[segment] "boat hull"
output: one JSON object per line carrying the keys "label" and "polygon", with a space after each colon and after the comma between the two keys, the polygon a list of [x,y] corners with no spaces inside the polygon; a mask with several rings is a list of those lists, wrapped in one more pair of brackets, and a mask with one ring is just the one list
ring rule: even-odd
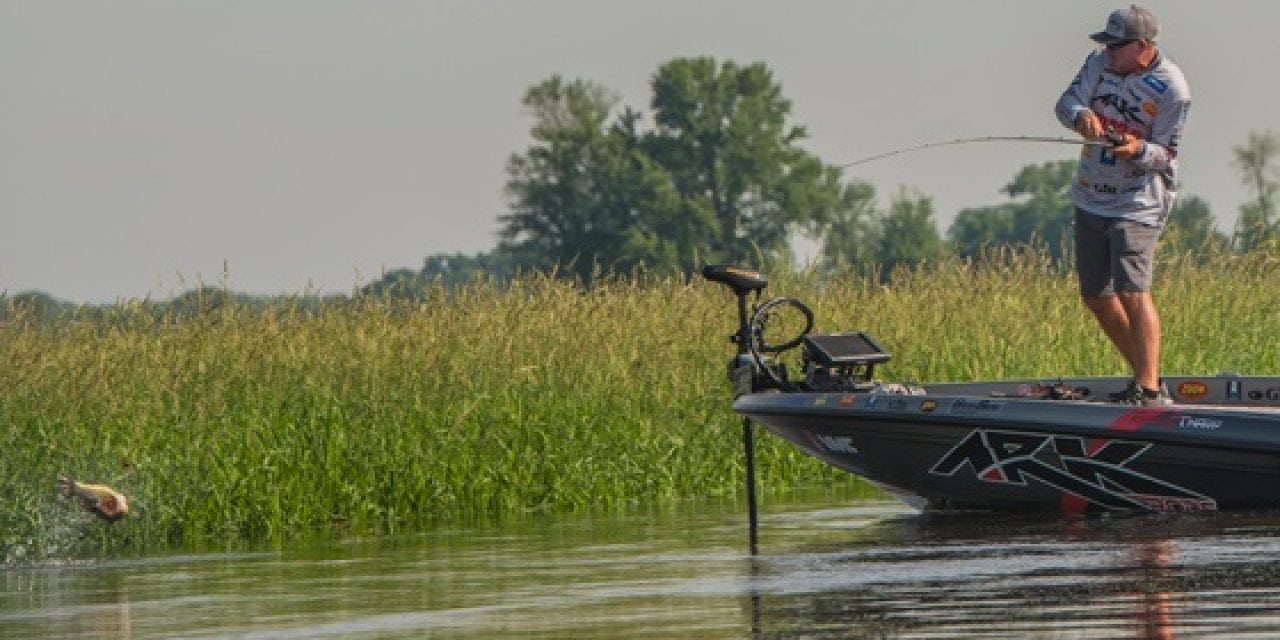
{"label": "boat hull", "polygon": [[[735,410],[817,458],[883,486],[914,506],[928,509],[1083,512],[1113,510],[1181,511],[1280,507],[1280,408],[1266,403],[1223,405],[1229,386],[1207,377],[1202,386],[1182,385],[1202,401],[1152,409],[1096,402],[1031,399],[1010,393],[1039,383],[1031,381],[926,386],[924,396],[883,393],[761,393],[742,396],[734,403]],[[1280,378],[1233,376],[1229,393],[1244,395],[1246,389],[1280,388]],[[1088,379],[1098,389],[1124,386],[1123,379]]]}

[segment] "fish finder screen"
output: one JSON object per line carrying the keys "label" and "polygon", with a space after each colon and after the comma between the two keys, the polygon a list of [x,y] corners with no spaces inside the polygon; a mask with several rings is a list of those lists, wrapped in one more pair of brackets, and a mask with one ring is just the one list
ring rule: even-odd
{"label": "fish finder screen", "polygon": [[829,366],[853,366],[882,363],[890,360],[890,354],[886,353],[877,342],[863,331],[832,334],[808,334],[803,340],[811,358],[820,363]]}

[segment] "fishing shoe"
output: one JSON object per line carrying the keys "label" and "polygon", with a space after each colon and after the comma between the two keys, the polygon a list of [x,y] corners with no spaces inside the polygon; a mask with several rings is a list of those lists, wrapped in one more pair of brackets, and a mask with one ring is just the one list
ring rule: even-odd
{"label": "fishing shoe", "polygon": [[1120,392],[1108,395],[1111,402],[1123,404],[1154,407],[1169,406],[1173,403],[1162,381],[1159,389],[1149,389],[1139,386],[1135,380],[1130,380],[1128,386]]}

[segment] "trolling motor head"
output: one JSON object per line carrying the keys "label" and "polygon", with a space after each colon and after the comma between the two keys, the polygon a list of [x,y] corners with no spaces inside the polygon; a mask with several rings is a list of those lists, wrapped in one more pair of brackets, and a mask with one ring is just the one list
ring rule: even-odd
{"label": "trolling motor head", "polygon": [[719,264],[721,265],[707,265],[702,270],[702,275],[709,280],[722,283],[727,286],[740,298],[744,299],[749,293],[762,291],[768,284],[767,278],[763,273],[735,265]]}
{"label": "trolling motor head", "polygon": [[739,315],[739,331],[729,338],[738,346],[738,354],[747,354],[750,349],[750,342],[748,333],[747,298],[753,292],[759,300],[760,293],[767,285],[767,278],[763,273],[735,265],[719,264],[721,265],[706,265],[701,272],[706,279],[723,284],[732,290],[737,298]]}
{"label": "trolling motor head", "polygon": [[702,275],[708,280],[720,283],[729,288],[736,296],[739,320],[738,329],[729,339],[737,346],[737,352],[728,363],[728,377],[735,390],[735,395],[743,395],[761,389],[760,370],[761,364],[757,358],[752,356],[752,342],[748,316],[748,306],[747,297],[754,293],[758,301],[761,292],[767,286],[768,280],[763,273],[736,265],[719,264],[705,266],[702,270]]}

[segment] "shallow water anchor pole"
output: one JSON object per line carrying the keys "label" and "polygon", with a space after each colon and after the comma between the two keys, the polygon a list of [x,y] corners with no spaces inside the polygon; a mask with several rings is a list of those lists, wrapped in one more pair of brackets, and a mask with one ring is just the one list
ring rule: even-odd
{"label": "shallow water anchor pole", "polygon": [[749,418],[743,417],[743,442],[746,461],[745,480],[749,514],[749,546],[751,555],[758,555],[758,516],[756,494],[754,451],[754,441],[753,426]]}

